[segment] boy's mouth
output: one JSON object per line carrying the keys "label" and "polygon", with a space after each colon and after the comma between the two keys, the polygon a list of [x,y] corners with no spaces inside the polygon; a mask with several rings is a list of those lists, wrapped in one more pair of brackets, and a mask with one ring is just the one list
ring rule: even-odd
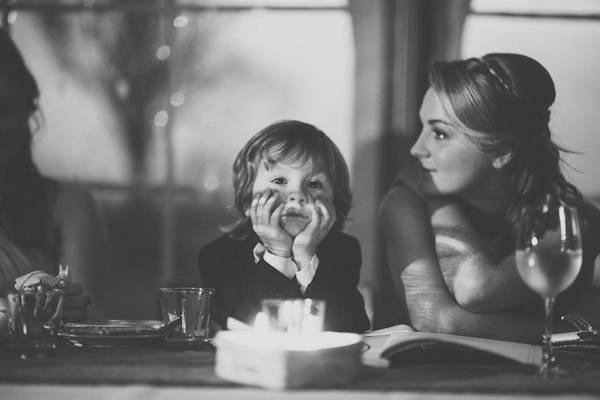
{"label": "boy's mouth", "polygon": [[289,219],[302,219],[306,220],[310,219],[310,215],[308,215],[302,210],[294,208],[288,208],[283,211],[282,215],[282,219],[284,222]]}

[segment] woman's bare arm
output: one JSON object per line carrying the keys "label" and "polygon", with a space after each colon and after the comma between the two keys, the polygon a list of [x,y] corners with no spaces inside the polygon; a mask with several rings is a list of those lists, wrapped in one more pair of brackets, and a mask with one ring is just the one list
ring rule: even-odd
{"label": "woman's bare arm", "polygon": [[69,267],[73,282],[77,282],[82,285],[84,294],[91,298],[91,304],[87,311],[87,317],[93,319],[106,317],[108,297],[107,291],[109,274],[109,252],[105,232],[98,212],[97,205],[91,194],[80,188],[73,186],[60,186],[53,214],[54,219],[59,229],[61,237],[61,246],[60,263]]}
{"label": "woman's bare arm", "polygon": [[383,200],[380,209],[381,220],[388,251],[388,261],[398,294],[405,302],[412,325],[418,330],[456,334],[533,343],[540,343],[543,327],[542,318],[531,318],[507,313],[475,313],[467,310],[459,305],[446,284],[438,261],[433,230],[432,231],[429,211],[424,200],[411,191],[401,186],[391,189]]}
{"label": "woman's bare arm", "polygon": [[475,312],[494,312],[512,309],[526,305],[538,300],[538,296],[523,283],[516,269],[514,255],[499,257],[494,243],[490,243],[473,227],[463,207],[458,201],[448,197],[435,197],[422,193],[418,184],[419,176],[417,165],[409,165],[399,176],[397,183],[413,192],[425,205],[425,214],[435,238],[435,248],[437,260],[447,286],[451,293],[462,307]]}
{"label": "woman's bare arm", "polygon": [[472,311],[479,312],[494,312],[513,309],[529,304],[539,299],[538,295],[532,291],[523,283],[516,269],[514,254],[502,257],[498,257],[493,243],[487,242],[485,238],[474,229],[460,204],[456,202],[433,200],[426,200],[432,214],[431,219],[436,239],[436,246],[441,266],[447,282],[451,282],[451,290],[460,305]]}

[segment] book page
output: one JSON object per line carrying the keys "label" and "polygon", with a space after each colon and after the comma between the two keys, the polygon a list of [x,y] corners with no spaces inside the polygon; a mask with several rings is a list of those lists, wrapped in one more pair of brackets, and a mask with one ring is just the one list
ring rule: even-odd
{"label": "book page", "polygon": [[403,351],[417,347],[435,345],[447,345],[456,348],[463,348],[481,351],[500,356],[520,363],[539,366],[542,361],[542,347],[528,344],[472,337],[438,333],[416,332],[408,325],[398,325],[380,330],[364,333],[363,338],[366,349],[363,355],[363,364],[371,366],[382,367],[389,366],[389,358]]}

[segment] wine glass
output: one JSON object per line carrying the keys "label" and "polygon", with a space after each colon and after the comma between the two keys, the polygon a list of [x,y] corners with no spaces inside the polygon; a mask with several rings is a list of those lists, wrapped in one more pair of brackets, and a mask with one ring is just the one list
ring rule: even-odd
{"label": "wine glass", "polygon": [[576,278],[581,268],[582,255],[580,227],[577,210],[571,207],[561,205],[555,206],[546,205],[536,208],[525,207],[522,211],[516,246],[516,262],[518,273],[528,286],[543,297],[545,306],[544,350],[542,364],[539,370],[539,375],[546,377],[555,377],[567,373],[559,368],[555,360],[551,338],[552,332],[553,308],[555,297],[570,286]]}

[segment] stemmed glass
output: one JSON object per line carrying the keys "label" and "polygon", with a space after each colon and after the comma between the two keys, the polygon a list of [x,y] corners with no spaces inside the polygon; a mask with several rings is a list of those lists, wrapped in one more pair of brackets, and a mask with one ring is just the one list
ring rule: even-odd
{"label": "stemmed glass", "polygon": [[539,370],[539,375],[546,377],[554,377],[566,374],[566,371],[560,369],[555,360],[551,339],[552,333],[553,308],[555,297],[570,286],[576,278],[581,268],[582,255],[580,227],[577,210],[571,207],[561,205],[557,206],[546,205],[538,208],[523,208],[517,239],[516,254],[516,263],[519,274],[525,283],[533,290],[543,297],[545,304],[544,350],[542,364]]}

